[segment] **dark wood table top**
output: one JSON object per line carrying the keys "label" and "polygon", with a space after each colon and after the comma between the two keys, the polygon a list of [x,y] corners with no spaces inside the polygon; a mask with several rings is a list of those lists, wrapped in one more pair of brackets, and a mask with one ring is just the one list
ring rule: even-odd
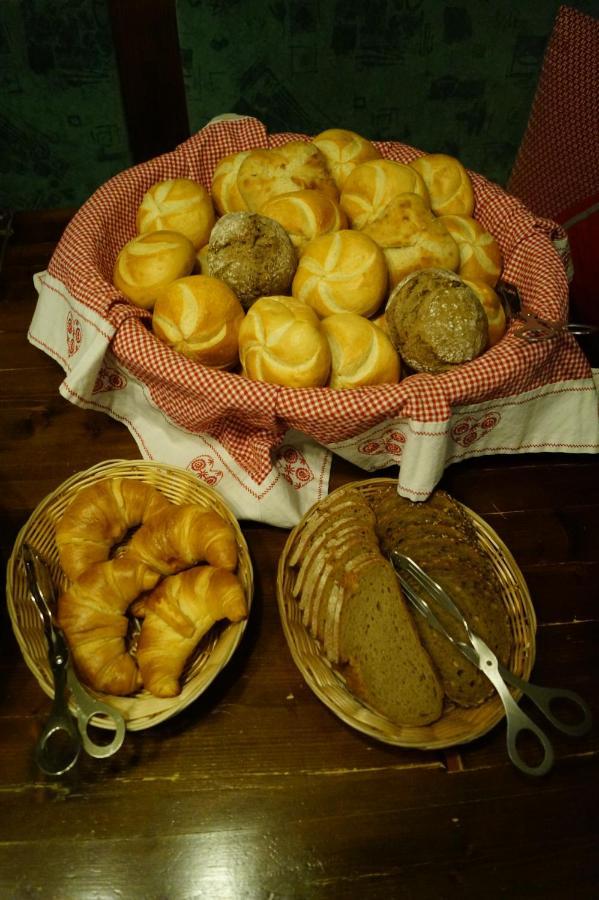
{"label": "dark wood table top", "polygon": [[[82,757],[73,772],[57,780],[43,775],[33,760],[33,746],[51,706],[21,657],[4,603],[1,623],[0,690],[0,896],[12,898],[120,898],[457,897],[596,897],[599,872],[598,839],[599,727],[583,738],[571,739],[549,730],[557,758],[552,772],[542,779],[524,776],[507,760],[504,723],[471,744],[442,752],[407,750],[378,743],[344,725],[313,695],[290,656],[279,619],[275,593],[276,563],[288,532],[254,523],[243,524],[256,574],[254,605],[243,643],[231,663],[200,698],[177,716],[151,729],[128,734],[121,752],[105,762]],[[485,518],[509,547],[527,580],[538,618],[535,682],[579,691],[599,718],[598,630],[599,582],[599,457],[557,454],[483,458],[453,466],[443,476],[442,486]],[[42,498],[72,474],[105,459],[140,457],[127,429],[105,415],[76,408],[58,395],[62,369],[25,339],[35,302],[32,274],[44,268],[65,222],[64,213],[18,215],[0,279],[0,541],[4,568],[17,532]],[[333,466],[332,487],[366,475],[338,459]]]}

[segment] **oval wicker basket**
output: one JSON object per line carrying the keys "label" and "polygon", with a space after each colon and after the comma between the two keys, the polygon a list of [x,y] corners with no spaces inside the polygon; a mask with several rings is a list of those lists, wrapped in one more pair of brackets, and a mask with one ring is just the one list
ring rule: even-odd
{"label": "oval wicker basket", "polygon": [[[310,688],[331,711],[349,725],[363,733],[388,744],[417,749],[441,749],[469,742],[485,734],[504,718],[504,708],[496,693],[480,706],[465,709],[446,702],[442,718],[426,726],[401,726],[392,722],[362,702],[349,691],[342,676],[325,656],[321,643],[315,639],[303,624],[299,605],[291,593],[293,570],[287,562],[303,530],[317,510],[327,509],[334,515],[335,506],[343,499],[346,491],[356,489],[371,497],[384,486],[397,483],[392,479],[380,478],[351,483],[340,487],[310,509],[289,535],[279,560],[277,578],[277,597],[282,624],[292,657]],[[502,588],[502,595],[511,625],[513,641],[509,669],[527,681],[534,665],[536,617],[525,581],[508,549],[487,523],[467,507],[463,507],[472,519],[480,543],[490,559]],[[517,699],[520,692],[512,691]]]}
{"label": "oval wicker basket", "polygon": [[[223,501],[215,492],[185,470],[149,461],[109,460],[76,474],[63,483],[38,505],[17,536],[7,567],[7,604],[14,632],[26,663],[45,693],[52,698],[54,694],[52,675],[47,655],[47,645],[40,618],[30,597],[20,556],[23,543],[28,542],[47,564],[57,591],[65,590],[68,582],[60,567],[54,536],[56,525],[67,505],[81,489],[104,479],[114,477],[138,479],[155,487],[175,504],[193,503],[217,511],[229,522],[235,531],[238,553],[237,575],[245,591],[249,610],[253,595],[253,572],[247,544],[237,521]],[[187,664],[181,679],[182,691],[177,697],[164,699],[155,697],[145,690],[129,697],[118,697],[96,692],[88,688],[89,692],[118,709],[124,717],[129,731],[146,729],[178,713],[201,695],[227,663],[237,648],[246,626],[246,620],[236,623],[218,623],[204,638]],[[109,728],[104,721],[92,719],[92,724]]]}

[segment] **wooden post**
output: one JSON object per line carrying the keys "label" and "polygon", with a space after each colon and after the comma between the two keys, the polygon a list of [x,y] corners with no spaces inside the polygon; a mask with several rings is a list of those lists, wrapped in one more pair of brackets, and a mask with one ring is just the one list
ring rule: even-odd
{"label": "wooden post", "polygon": [[190,135],[189,124],[178,36],[175,0],[108,0],[107,6],[111,23],[130,148],[134,165],[171,150]]}

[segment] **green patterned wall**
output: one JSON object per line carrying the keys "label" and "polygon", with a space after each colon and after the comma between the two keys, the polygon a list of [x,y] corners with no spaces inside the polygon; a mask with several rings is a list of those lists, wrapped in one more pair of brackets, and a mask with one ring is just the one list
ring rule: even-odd
{"label": "green patterned wall", "polygon": [[[279,0],[178,0],[177,13],[191,129],[195,131],[212,117],[223,112],[249,113],[262,119],[270,129],[313,133],[331,126],[352,128],[373,139],[396,139],[430,151],[447,151],[489,178],[505,184],[525,127],[545,48],[560,3],[550,0],[507,3],[494,0]],[[131,164],[105,0],[0,0],[0,205],[19,209],[78,205],[105,179]],[[583,12],[599,16],[599,0],[579,0],[571,5]]]}

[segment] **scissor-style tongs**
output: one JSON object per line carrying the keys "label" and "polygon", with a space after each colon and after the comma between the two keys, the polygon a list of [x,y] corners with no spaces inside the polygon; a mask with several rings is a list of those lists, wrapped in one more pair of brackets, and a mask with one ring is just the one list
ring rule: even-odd
{"label": "scissor-style tongs", "polygon": [[[514,765],[527,774],[539,776],[545,774],[551,769],[554,759],[553,749],[545,733],[520,708],[510,693],[507,683],[518,689],[530,699],[554,727],[571,736],[581,736],[590,730],[592,723],[591,713],[587,705],[579,695],[569,690],[542,687],[528,683],[515,675],[499,662],[496,656],[484,641],[471,630],[462,613],[441,586],[429,576],[410,558],[396,551],[392,551],[390,556],[406,597],[431,626],[454,644],[471,663],[487,676],[498,693],[506,712],[508,754]],[[522,758],[517,748],[518,735],[526,731],[532,732],[543,747],[544,755],[538,765],[530,766]],[[467,642],[458,640],[448,632],[432,610],[422,593],[425,593],[464,627]],[[581,720],[573,724],[563,721],[551,708],[554,701],[565,700],[577,707],[582,716]],[[422,590],[415,590],[412,582],[405,579],[409,574]]]}
{"label": "scissor-style tongs", "polygon": [[[79,683],[70,660],[68,645],[61,629],[56,625],[52,614],[55,598],[53,585],[49,572],[39,556],[28,544],[24,544],[21,553],[27,579],[28,589],[42,621],[48,645],[48,656],[54,680],[54,697],[49,719],[40,736],[35,749],[35,758],[41,770],[50,775],[62,775],[71,769],[77,761],[82,746],[89,755],[96,758],[106,758],[116,753],[123,743],[126,728],[123,717],[117,710],[89,695]],[[109,743],[99,744],[93,741],[88,732],[88,725],[94,716],[110,722],[115,731],[114,738]],[[69,709],[68,692],[72,694],[76,724]]]}

